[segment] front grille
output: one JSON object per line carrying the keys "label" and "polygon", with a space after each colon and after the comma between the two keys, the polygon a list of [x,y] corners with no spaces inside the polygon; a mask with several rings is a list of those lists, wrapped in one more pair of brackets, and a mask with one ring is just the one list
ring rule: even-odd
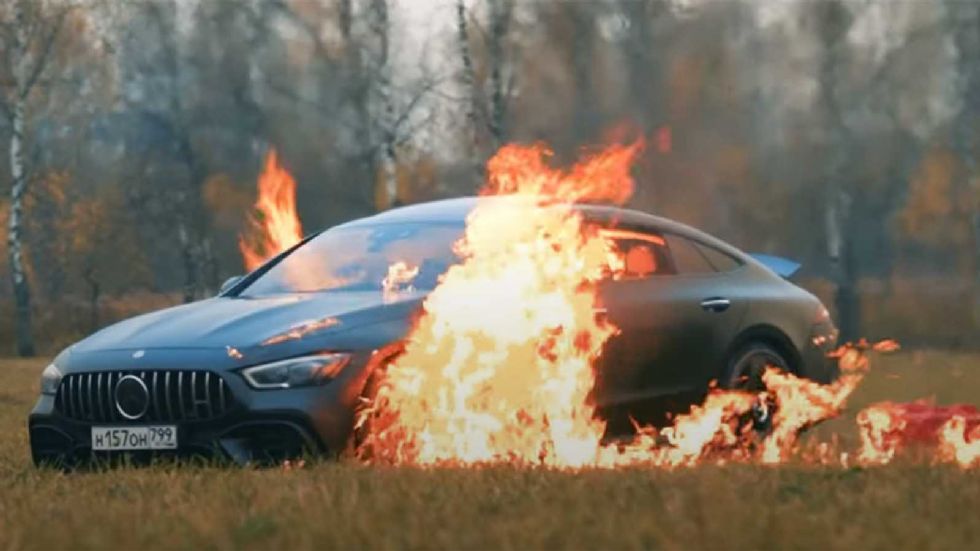
{"label": "front grille", "polygon": [[115,390],[119,380],[128,375],[139,377],[145,384],[149,392],[149,407],[138,422],[172,422],[213,419],[223,414],[234,405],[229,387],[220,375],[207,371],[162,370],[158,371],[119,371],[86,373],[66,375],[61,381],[56,397],[55,407],[61,414],[74,419],[96,422],[129,422],[117,409],[115,399]]}

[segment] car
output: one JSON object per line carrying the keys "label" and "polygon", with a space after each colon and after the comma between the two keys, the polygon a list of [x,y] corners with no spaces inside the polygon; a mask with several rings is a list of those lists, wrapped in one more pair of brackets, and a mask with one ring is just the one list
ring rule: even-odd
{"label": "car", "polygon": [[[229,280],[216,297],[145,314],[112,325],[63,350],[42,373],[40,397],[29,416],[30,447],[36,464],[68,464],[123,457],[138,461],[167,455],[221,457],[240,462],[279,461],[307,453],[338,454],[352,445],[356,409],[369,391],[371,377],[397,355],[427,295],[457,258],[453,246],[463,233],[467,216],[480,201],[506,199],[470,197],[444,200],[398,208],[347,223],[310,236],[247,275]],[[730,388],[757,388],[763,368],[770,365],[825,384],[837,377],[836,364],[827,358],[838,336],[827,310],[815,296],[787,280],[799,265],[776,257],[749,255],[716,238],[675,221],[624,208],[583,204],[572,206],[621,252],[623,272],[600,283],[600,312],[621,330],[604,346],[593,395],[599,414],[618,419],[637,418],[653,404],[671,404],[676,396],[702,395],[713,383]],[[408,260],[420,268],[410,286],[392,298],[381,283],[395,260]]]}

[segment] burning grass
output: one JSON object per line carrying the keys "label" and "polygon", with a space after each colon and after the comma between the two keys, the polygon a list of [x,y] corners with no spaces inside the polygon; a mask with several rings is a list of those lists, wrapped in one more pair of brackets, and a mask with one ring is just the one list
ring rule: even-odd
{"label": "burning grass", "polygon": [[[206,467],[161,467],[69,475],[36,470],[29,465],[25,416],[33,402],[43,361],[9,361],[0,363],[5,379],[0,395],[0,548],[119,548],[137,546],[156,548],[379,548],[728,548],[911,548],[956,549],[973,547],[980,534],[975,512],[980,508],[980,471],[928,465],[904,454],[889,466],[864,468],[818,467],[792,462],[776,467],[755,465],[701,466],[676,470],[639,468],[562,471],[508,467],[449,469],[367,467],[351,463],[312,463],[307,468],[288,471]],[[845,414],[813,429],[803,442],[840,440],[840,446],[856,450],[860,442],[854,415],[859,409],[884,400],[908,401],[931,395],[937,404],[980,403],[980,355],[933,352],[902,352],[879,358],[850,399]]]}

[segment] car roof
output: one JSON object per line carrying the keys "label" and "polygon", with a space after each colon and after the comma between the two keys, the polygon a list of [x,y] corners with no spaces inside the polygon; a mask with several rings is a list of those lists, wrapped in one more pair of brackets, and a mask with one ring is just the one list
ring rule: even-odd
{"label": "car roof", "polygon": [[[670,219],[631,209],[607,205],[576,203],[573,207],[589,220],[603,224],[677,234],[711,245],[743,260],[752,262],[748,255],[731,245],[698,229]],[[469,196],[414,204],[389,210],[342,224],[338,228],[364,227],[382,224],[416,222],[464,224],[466,218],[480,201],[506,201],[514,199],[507,196]]]}

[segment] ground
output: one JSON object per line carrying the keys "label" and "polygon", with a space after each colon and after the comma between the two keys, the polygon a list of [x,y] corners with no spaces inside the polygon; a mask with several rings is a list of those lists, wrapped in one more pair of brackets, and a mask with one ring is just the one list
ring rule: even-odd
{"label": "ground", "polygon": [[[967,549],[980,542],[980,472],[905,462],[881,468],[710,466],[672,471],[646,470],[561,472],[507,468],[425,470],[363,467],[347,462],[318,464],[295,470],[165,466],[70,474],[32,468],[28,452],[25,415],[32,406],[43,361],[0,360],[4,383],[0,388],[0,549],[109,548],[420,548],[605,548],[706,549],[791,548],[818,549]],[[980,403],[980,355],[922,351],[877,358],[871,376],[853,398],[850,413],[819,428],[814,437],[840,433],[843,446],[853,442],[853,412],[861,406],[882,399],[903,400],[932,396],[940,403]]]}

